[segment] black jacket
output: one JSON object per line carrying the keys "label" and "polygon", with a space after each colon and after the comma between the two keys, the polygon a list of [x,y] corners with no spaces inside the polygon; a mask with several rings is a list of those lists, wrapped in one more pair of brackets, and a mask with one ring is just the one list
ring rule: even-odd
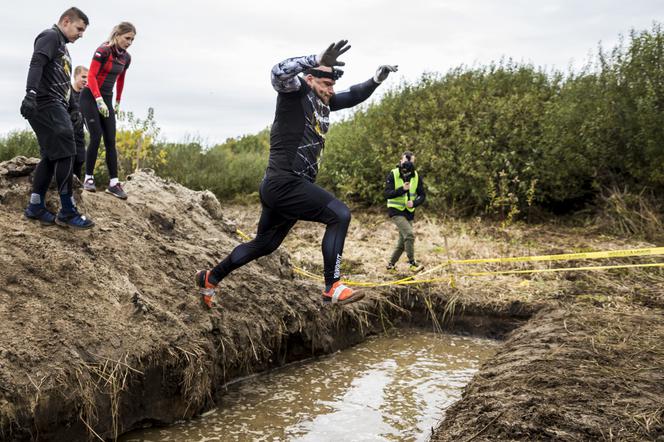
{"label": "black jacket", "polygon": [[[386,178],[386,183],[384,193],[384,198],[387,200],[400,196],[408,192],[401,187],[395,190],[394,176],[391,169]],[[418,179],[417,196],[413,202],[413,206],[417,207],[424,203],[426,196],[424,187],[424,183],[422,175],[418,173]],[[407,210],[402,211],[394,208],[388,208],[388,214],[390,217],[397,216],[403,216],[410,220],[414,220],[414,213]]]}

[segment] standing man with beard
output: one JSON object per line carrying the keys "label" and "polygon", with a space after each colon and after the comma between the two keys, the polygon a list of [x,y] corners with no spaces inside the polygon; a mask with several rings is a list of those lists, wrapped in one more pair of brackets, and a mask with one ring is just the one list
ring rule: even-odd
{"label": "standing man with beard", "polygon": [[196,274],[196,284],[201,290],[204,302],[209,308],[217,285],[232,271],[277,249],[297,220],[313,221],[326,224],[326,229],[322,242],[325,288],[322,294],[323,302],[344,304],[360,300],[363,296],[340,282],[340,266],[345,239],[351,216],[347,206],[315,183],[326,134],[330,125],[329,112],[354,106],[366,100],[389,74],[397,70],[396,66],[381,65],[373,77],[338,94],[334,90],[334,85],[344,72],[334,67],[345,65],[337,59],[350,48],[346,39],[332,44],[319,55],[290,58],[275,65],[271,71],[272,86],[278,93],[275,116],[271,131],[269,163],[259,190],[262,208],[255,239],[238,246],[212,270],[200,271]]}
{"label": "standing man with beard", "polygon": [[[27,78],[26,94],[20,109],[21,115],[26,118],[35,132],[40,146],[41,160],[35,170],[32,192],[29,203],[24,213],[26,218],[37,221],[46,226],[57,224],[61,226],[77,229],[89,229],[95,224],[78,212],[74,203],[72,188],[73,165],[76,152],[74,133],[70,112],[71,76],[72,63],[66,44],[74,42],[82,37],[89,23],[88,17],[78,8],[72,7],[64,12],[55,26],[40,33],[35,40],[33,53]],[[57,216],[47,210],[45,204],[45,196],[54,174],[61,202],[61,208]]]}

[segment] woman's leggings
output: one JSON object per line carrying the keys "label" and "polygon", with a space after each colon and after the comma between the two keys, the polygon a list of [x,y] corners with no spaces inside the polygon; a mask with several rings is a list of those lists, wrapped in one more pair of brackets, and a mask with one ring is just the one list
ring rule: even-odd
{"label": "woman's leggings", "polygon": [[93,175],[98,153],[100,142],[103,137],[106,154],[106,162],[109,172],[109,178],[118,178],[118,164],[115,137],[116,139],[116,123],[114,109],[112,103],[112,96],[104,96],[103,99],[109,110],[109,117],[105,118],[99,113],[95,99],[89,88],[84,88],[81,93],[80,102],[80,108],[90,135],[89,144],[86,153],[86,175]]}
{"label": "woman's leggings", "polygon": [[262,256],[268,255],[277,249],[293,226],[299,220],[312,221],[327,224],[322,244],[325,283],[327,287],[340,279],[340,268],[345,239],[351,218],[351,213],[347,206],[325,190],[315,184],[300,178],[290,178],[286,180],[264,178],[260,190],[262,209],[256,236],[253,240],[239,245],[211,271],[210,282],[216,284],[232,271]]}

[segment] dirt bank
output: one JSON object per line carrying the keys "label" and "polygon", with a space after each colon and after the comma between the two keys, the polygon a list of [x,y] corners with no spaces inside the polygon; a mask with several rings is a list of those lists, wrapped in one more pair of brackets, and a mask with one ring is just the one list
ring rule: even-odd
{"label": "dirt bank", "polygon": [[[640,439],[656,437],[662,433],[661,325],[664,279],[662,271],[639,270],[597,274],[562,273],[478,278],[457,277],[453,287],[446,284],[368,289],[365,301],[342,308],[319,306],[320,283],[297,277],[290,263],[319,273],[321,226],[299,222],[280,251],[245,267],[225,280],[218,308],[208,311],[201,307],[191,283],[195,270],[212,266],[238,243],[237,226],[249,234],[255,229],[257,206],[222,206],[211,193],[193,191],[144,171],[133,175],[125,187],[131,196],[125,203],[103,193],[78,193],[80,208],[98,223],[90,232],[72,232],[55,227],[45,228],[21,219],[29,188],[29,174],[37,161],[17,158],[0,166],[0,440],[62,440],[109,439],[144,424],[165,424],[203,412],[224,394],[222,385],[241,376],[352,345],[386,328],[405,324],[502,338],[515,330],[495,359],[487,363],[433,437],[447,440],[482,439]],[[418,257],[429,269],[445,259],[555,253],[648,246],[633,240],[609,237],[584,229],[555,226],[515,226],[500,229],[479,220],[460,222],[429,217],[423,212],[416,222]],[[384,214],[356,213],[349,232],[343,272],[353,281],[378,281],[396,278],[383,270],[395,234]],[[56,206],[52,191],[49,205]]]}
{"label": "dirt bank", "polygon": [[495,357],[486,363],[466,388],[462,399],[447,410],[445,420],[432,436],[433,441],[506,440],[545,440],[568,441],[591,440],[664,440],[664,324],[662,311],[577,305],[571,308],[561,308],[540,313],[525,326],[514,332]]}
{"label": "dirt bank", "polygon": [[[344,308],[319,306],[319,283],[293,278],[288,256],[283,250],[251,264],[225,281],[220,307],[208,312],[200,305],[191,284],[195,270],[212,266],[238,243],[235,228],[216,199],[210,192],[196,192],[143,171],[132,176],[125,187],[131,198],[125,203],[103,193],[77,193],[80,209],[93,218],[98,225],[90,231],[74,232],[56,227],[45,228],[21,218],[29,190],[29,175],[36,162],[20,158],[0,165],[0,331],[0,438],[7,440],[76,440],[110,438],[147,423],[163,424],[196,415],[210,407],[223,391],[220,386],[235,378],[305,357],[327,353],[362,341],[367,335],[398,323],[442,324],[429,318],[445,305],[445,297],[403,288],[369,292],[366,301]],[[492,305],[468,304],[467,314],[443,325],[500,337],[527,319],[538,307],[522,306],[515,310],[512,302],[499,302]],[[47,204],[57,207],[53,191]],[[312,263],[321,258],[318,251],[310,257]],[[498,320],[486,321],[491,314]]]}

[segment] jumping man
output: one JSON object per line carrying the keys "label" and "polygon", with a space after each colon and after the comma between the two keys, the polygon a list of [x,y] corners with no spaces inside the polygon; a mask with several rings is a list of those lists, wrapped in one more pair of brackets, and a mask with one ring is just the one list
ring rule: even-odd
{"label": "jumping man", "polygon": [[268,255],[278,248],[290,230],[298,220],[313,221],[326,224],[326,229],[322,242],[325,288],[322,301],[343,304],[359,300],[363,295],[340,283],[340,267],[344,243],[351,216],[347,206],[315,183],[326,134],[330,125],[329,112],[354,106],[366,100],[397,66],[380,66],[373,78],[353,86],[349,90],[336,94],[333,87],[344,72],[334,67],[345,65],[337,58],[350,49],[347,39],[332,44],[319,55],[290,58],[274,66],[271,73],[273,88],[278,92],[275,116],[270,135],[270,150],[268,166],[259,190],[262,209],[255,239],[238,246],[212,270],[200,271],[196,274],[197,285],[201,290],[204,302],[210,307],[213,294],[219,282],[234,270],[262,256]]}

